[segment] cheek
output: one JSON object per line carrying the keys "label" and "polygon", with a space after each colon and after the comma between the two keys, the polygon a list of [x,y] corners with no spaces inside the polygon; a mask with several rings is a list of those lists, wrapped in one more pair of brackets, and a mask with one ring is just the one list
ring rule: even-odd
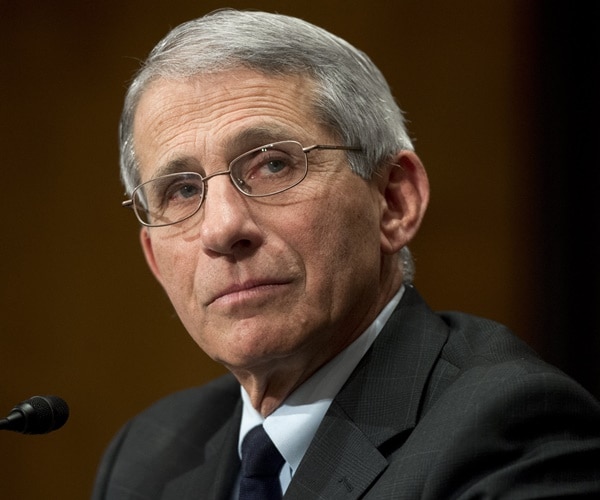
{"label": "cheek", "polygon": [[197,272],[197,268],[195,258],[196,253],[184,245],[160,244],[154,245],[155,264],[159,274],[158,280],[178,311],[181,306],[189,301],[192,297],[195,277]]}
{"label": "cheek", "polygon": [[329,288],[339,286],[343,281],[348,287],[355,278],[360,279],[357,273],[362,269],[369,275],[379,266],[380,246],[379,226],[376,212],[371,205],[328,204],[325,208],[310,219],[303,218],[304,226],[303,230],[297,229],[292,233],[300,235],[297,240],[307,271],[308,286],[313,281],[319,282],[321,286],[327,287],[326,280],[330,283]]}

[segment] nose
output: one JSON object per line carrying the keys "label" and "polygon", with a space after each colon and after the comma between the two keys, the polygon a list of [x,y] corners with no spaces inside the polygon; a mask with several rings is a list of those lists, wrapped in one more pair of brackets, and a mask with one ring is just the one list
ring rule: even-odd
{"label": "nose", "polygon": [[206,190],[205,197],[201,210],[200,233],[201,240],[206,252],[214,254],[227,255],[239,254],[254,250],[262,240],[262,234],[249,209],[249,199],[243,195],[236,189],[228,175],[218,175],[210,179],[205,186]]}

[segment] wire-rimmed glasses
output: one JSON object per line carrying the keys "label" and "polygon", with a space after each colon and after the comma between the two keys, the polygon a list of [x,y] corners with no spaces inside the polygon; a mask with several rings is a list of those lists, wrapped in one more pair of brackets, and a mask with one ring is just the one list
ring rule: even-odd
{"label": "wire-rimmed glasses", "polygon": [[167,226],[181,222],[193,216],[200,208],[206,196],[208,179],[221,175],[229,175],[234,186],[244,195],[250,197],[264,197],[274,195],[288,190],[300,183],[306,177],[308,170],[308,153],[314,150],[337,150],[360,151],[361,147],[328,145],[313,145],[305,148],[298,141],[286,140],[258,147],[237,157],[229,164],[229,168],[203,177],[199,172],[181,172],[160,176],[140,184],[133,190],[131,199],[124,201],[122,205],[133,209],[137,218],[143,226],[154,227]]}

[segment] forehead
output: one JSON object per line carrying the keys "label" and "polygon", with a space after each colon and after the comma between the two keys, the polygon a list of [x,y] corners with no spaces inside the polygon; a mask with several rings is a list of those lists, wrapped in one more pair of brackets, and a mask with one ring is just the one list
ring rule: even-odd
{"label": "forehead", "polygon": [[152,165],[157,167],[180,156],[190,156],[200,159],[214,155],[234,155],[243,153],[245,149],[256,147],[271,141],[293,139],[303,143],[323,141],[326,131],[316,118],[314,107],[314,83],[310,79],[300,76],[271,77],[246,69],[192,77],[184,80],[158,79],[150,84],[139,101],[134,119],[134,144],[142,175]]}

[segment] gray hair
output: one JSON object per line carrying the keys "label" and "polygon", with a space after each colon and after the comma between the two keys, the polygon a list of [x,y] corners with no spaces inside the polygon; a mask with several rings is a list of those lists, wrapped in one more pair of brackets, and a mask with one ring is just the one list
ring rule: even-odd
{"label": "gray hair", "polygon": [[[159,79],[183,79],[203,74],[216,73],[242,67],[254,70],[267,75],[301,75],[311,80],[314,85],[314,117],[335,134],[343,144],[362,147],[362,153],[348,152],[349,168],[367,180],[400,149],[414,149],[406,130],[402,113],[395,101],[384,77],[368,56],[345,41],[321,28],[294,17],[262,12],[224,9],[182,24],[171,31],[153,49],[133,80],[127,92],[120,124],[120,154],[121,177],[127,193],[131,193],[140,180],[133,139],[133,123],[137,105],[144,91],[152,81]],[[403,248],[400,257],[405,282],[410,282],[415,269],[408,248]]]}

